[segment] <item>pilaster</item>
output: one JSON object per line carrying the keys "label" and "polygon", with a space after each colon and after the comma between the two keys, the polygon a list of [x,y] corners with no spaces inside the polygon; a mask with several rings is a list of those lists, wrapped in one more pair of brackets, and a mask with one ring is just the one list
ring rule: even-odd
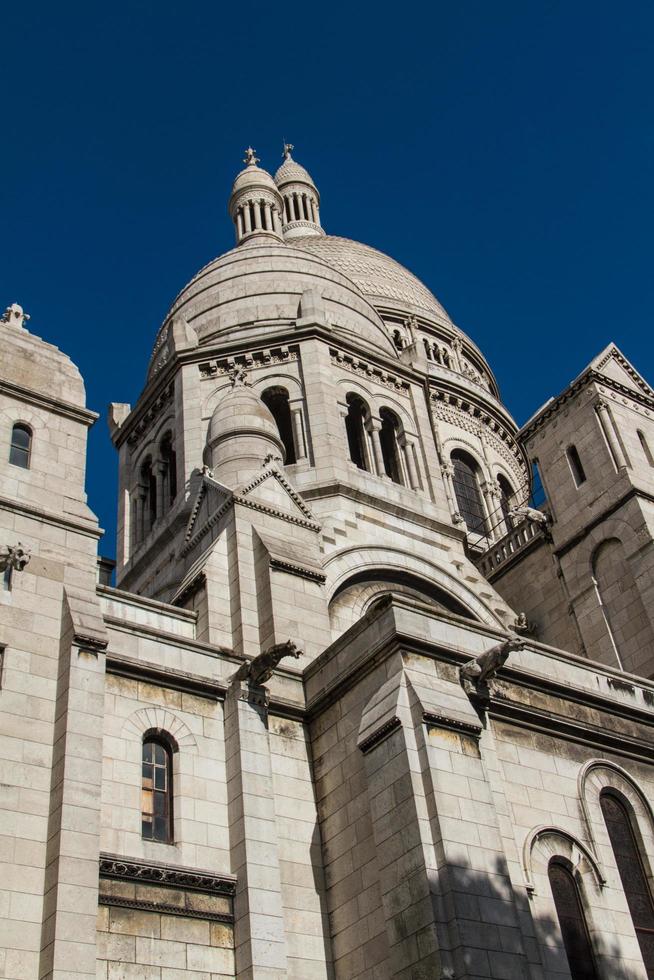
{"label": "pilaster", "polygon": [[225,703],[225,726],[228,809],[232,871],[237,877],[235,908],[236,980],[286,980],[288,973],[287,953],[282,908],[281,881],[274,803],[271,759],[268,728],[268,696],[265,687],[234,679],[228,690]]}

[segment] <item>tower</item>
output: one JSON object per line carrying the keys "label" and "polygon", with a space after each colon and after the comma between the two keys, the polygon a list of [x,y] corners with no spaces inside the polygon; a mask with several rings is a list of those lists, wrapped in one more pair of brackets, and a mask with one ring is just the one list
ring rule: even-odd
{"label": "tower", "polygon": [[531,459],[538,465],[552,518],[550,549],[588,657],[646,677],[654,674],[654,517],[651,500],[654,487],[654,391],[612,342],[558,397],[545,404],[520,432]]}
{"label": "tower", "polygon": [[65,354],[26,329],[29,318],[18,304],[11,305],[0,320],[0,496],[0,559],[4,582],[0,582],[0,654],[1,660],[0,751],[3,768],[0,823],[12,844],[9,868],[2,881],[5,920],[3,972],[9,977],[71,978],[96,976],[97,856],[99,852],[106,631],[96,595],[96,552],[101,530],[87,503],[84,489],[87,432],[98,416],[86,408],[84,386],[77,368]]}

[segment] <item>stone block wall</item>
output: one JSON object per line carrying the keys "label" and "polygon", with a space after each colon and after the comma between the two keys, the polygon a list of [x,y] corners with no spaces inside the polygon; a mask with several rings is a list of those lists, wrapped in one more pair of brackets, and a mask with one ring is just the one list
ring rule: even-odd
{"label": "stone block wall", "polygon": [[231,900],[224,897],[152,885],[102,880],[97,921],[97,980],[226,980],[235,976]]}

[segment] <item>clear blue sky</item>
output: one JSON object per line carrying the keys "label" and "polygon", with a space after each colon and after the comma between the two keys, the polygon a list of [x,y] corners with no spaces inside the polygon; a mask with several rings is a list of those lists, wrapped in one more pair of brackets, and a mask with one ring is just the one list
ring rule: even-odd
{"label": "clear blue sky", "polygon": [[3,129],[0,157],[0,307],[19,301],[32,316],[29,329],[68,352],[85,375],[89,406],[102,415],[90,436],[88,499],[107,531],[101,551],[114,554],[116,460],[107,434],[106,407],[109,401],[137,401],[153,340],[172,298],[199,267],[234,244],[225,204],[245,147],[251,142],[268,170],[279,164],[282,138],[290,139],[319,186],[325,229],[375,245],[398,259],[423,279],[486,354],[498,378],[505,401],[520,424],[550,395],[558,393],[611,338],[654,381],[651,359],[654,71],[654,3],[465,0],[427,3],[171,3],[24,3],[4,4],[0,18],[3,45],[0,75]]}

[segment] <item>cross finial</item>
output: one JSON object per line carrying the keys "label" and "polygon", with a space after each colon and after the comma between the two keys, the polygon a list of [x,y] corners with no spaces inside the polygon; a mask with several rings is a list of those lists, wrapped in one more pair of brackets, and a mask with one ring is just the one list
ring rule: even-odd
{"label": "cross finial", "polygon": [[245,154],[244,162],[249,166],[256,166],[260,160],[256,156],[256,152],[251,146],[246,149]]}
{"label": "cross finial", "polygon": [[283,146],[283,159],[291,159],[291,152],[294,148],[294,145],[290,143],[284,141]]}
{"label": "cross finial", "polygon": [[18,303],[14,303],[9,306],[6,309],[0,320],[2,322],[19,329],[25,329],[25,323],[30,320],[30,316],[24,312],[23,308]]}

